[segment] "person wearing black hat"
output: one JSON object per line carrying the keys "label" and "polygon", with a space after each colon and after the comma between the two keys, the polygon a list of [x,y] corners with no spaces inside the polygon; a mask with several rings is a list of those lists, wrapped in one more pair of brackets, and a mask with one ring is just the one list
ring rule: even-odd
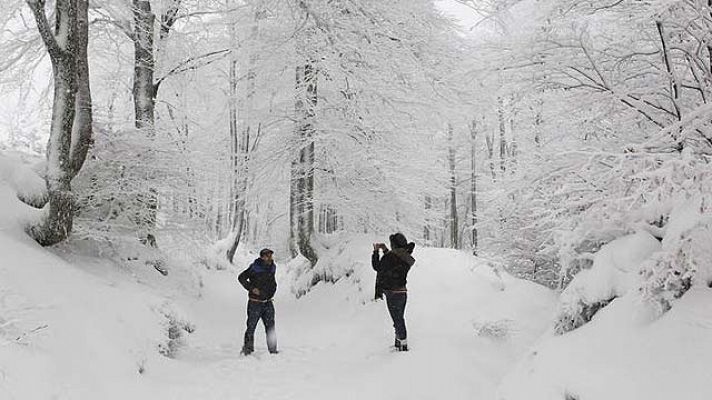
{"label": "person wearing black hat", "polygon": [[[407,331],[404,316],[407,299],[407,275],[416,260],[411,256],[415,246],[413,242],[408,243],[406,238],[401,232],[389,236],[392,251],[383,243],[375,243],[372,258],[372,267],[377,272],[376,295],[380,289],[385,295],[388,310],[392,319],[395,332],[395,348],[400,351],[408,351],[407,338]],[[383,250],[383,256],[380,255],[379,250]]]}
{"label": "person wearing black hat", "polygon": [[272,259],[273,251],[269,249],[260,250],[260,256],[246,270],[239,274],[238,281],[248,292],[247,323],[247,328],[244,335],[244,343],[241,354],[248,355],[254,351],[254,334],[258,323],[261,318],[265,327],[268,349],[271,354],[278,354],[275,330],[275,311],[273,303],[273,297],[278,286],[275,279],[276,265]]}

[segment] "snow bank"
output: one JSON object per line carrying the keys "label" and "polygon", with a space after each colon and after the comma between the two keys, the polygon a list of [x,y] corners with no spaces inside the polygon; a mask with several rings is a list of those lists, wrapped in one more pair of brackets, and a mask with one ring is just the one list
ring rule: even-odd
{"label": "snow bank", "polygon": [[558,333],[568,332],[581,326],[590,320],[596,312],[615,298],[622,296],[639,286],[639,275],[643,262],[661,247],[660,242],[647,232],[640,232],[619,238],[603,246],[595,255],[591,269],[580,271],[561,295],[559,314],[555,328]]}
{"label": "snow bank", "polygon": [[18,197],[31,204],[36,204],[42,206],[46,200],[46,186],[41,172],[44,166],[44,162],[38,158],[30,156],[25,154],[12,152],[0,152],[0,182],[17,193]]}
{"label": "snow bank", "polygon": [[665,227],[662,243],[662,251],[643,266],[642,274],[644,281],[641,289],[645,298],[658,305],[660,311],[664,312],[673,307],[673,303],[692,287],[712,287],[712,233],[712,207],[701,195],[687,199],[683,199],[671,210],[668,222]]}
{"label": "snow bank", "polygon": [[[150,398],[155,392],[148,375],[175,353],[193,327],[177,307],[165,296],[153,293],[132,274],[118,268],[107,259],[74,254],[71,264],[57,254],[70,257],[68,246],[50,250],[41,247],[24,233],[25,221],[40,212],[19,201],[16,193],[31,193],[39,188],[37,176],[23,165],[0,156],[0,399],[121,399],[136,396]],[[153,275],[163,277],[153,270]]]}
{"label": "snow bank", "polygon": [[284,280],[293,294],[299,297],[307,293],[320,282],[331,283],[341,282],[347,296],[353,296],[361,302],[365,302],[373,299],[375,289],[375,272],[371,266],[371,256],[373,249],[373,243],[384,241],[371,236],[349,236],[338,234],[321,237],[316,245],[319,260],[312,269],[308,260],[302,257],[298,257],[290,261],[286,266],[286,275]]}
{"label": "snow bank", "polygon": [[499,400],[595,399],[620,400],[638,399],[653,400],[674,399],[699,400],[712,398],[712,388],[706,383],[711,380],[712,336],[712,262],[710,210],[703,197],[681,197],[668,211],[664,226],[655,233],[663,237],[661,242],[648,233],[642,232],[620,238],[602,247],[595,256],[592,268],[578,274],[562,294],[555,329],[541,339],[539,343],[501,385]]}
{"label": "snow bank", "polygon": [[25,158],[20,154],[0,152],[0,225],[5,229],[10,229],[14,231],[24,231],[25,227],[41,218],[41,211],[26,204],[30,203],[42,207],[46,197],[45,182],[36,171],[38,165],[32,164],[34,160]]}
{"label": "snow bank", "polygon": [[608,307],[601,310],[594,321],[570,333],[560,336],[550,336],[541,341],[509,376],[504,380],[497,398],[501,400],[539,400],[586,399],[627,400],[634,399],[657,400],[681,399],[690,400],[704,400],[712,398],[712,369],[710,363],[712,352],[712,290],[697,287],[687,292],[669,312],[659,319],[650,322],[651,309],[631,295],[614,300]]}

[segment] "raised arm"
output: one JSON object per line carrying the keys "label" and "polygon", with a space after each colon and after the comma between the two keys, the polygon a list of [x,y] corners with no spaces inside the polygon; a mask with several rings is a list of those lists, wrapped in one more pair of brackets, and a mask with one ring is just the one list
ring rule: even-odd
{"label": "raised arm", "polygon": [[372,254],[372,268],[376,271],[380,271],[381,269],[379,253],[378,249],[374,249],[373,253]]}

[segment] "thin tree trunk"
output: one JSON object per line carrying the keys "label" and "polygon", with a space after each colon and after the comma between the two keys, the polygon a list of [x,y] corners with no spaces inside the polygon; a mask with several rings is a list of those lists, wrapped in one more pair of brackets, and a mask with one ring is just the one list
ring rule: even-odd
{"label": "thin tree trunk", "polygon": [[534,123],[534,141],[537,148],[540,149],[541,147],[541,133],[543,122],[543,100],[540,99],[535,102],[536,110],[535,118]]}
{"label": "thin tree trunk", "polygon": [[[232,51],[230,55],[229,63],[228,86],[229,91],[228,106],[228,117],[230,144],[230,175],[231,179],[230,190],[230,210],[229,215],[230,221],[230,231],[234,231],[238,223],[238,206],[240,194],[239,191],[239,165],[240,161],[239,150],[239,141],[237,99],[237,87],[238,83],[237,72],[237,59],[236,52]],[[237,47],[237,36],[235,24],[231,22],[230,29],[231,45],[233,49]]]}
{"label": "thin tree trunk", "polygon": [[450,248],[459,248],[459,239],[458,241],[459,232],[457,208],[457,197],[456,174],[456,150],[454,144],[454,133],[452,124],[448,123],[447,129],[448,133],[448,139],[449,147],[448,156],[450,179],[450,199],[449,203],[450,209]]}
{"label": "thin tree trunk", "polygon": [[298,189],[298,182],[300,174],[300,164],[295,160],[291,162],[290,171],[290,189],[289,196],[290,194],[289,209],[289,227],[290,231],[289,242],[289,250],[292,257],[296,257],[299,253],[299,247],[297,242],[298,218],[299,209],[298,204],[300,200]]}
{"label": "thin tree trunk", "polygon": [[681,111],[679,105],[679,98],[680,92],[679,85],[671,65],[668,48],[666,40],[662,21],[656,20],[656,25],[661,43],[663,59],[666,70],[667,71],[671,95],[671,100],[677,120],[681,120]]}
{"label": "thin tree trunk", "polygon": [[[256,85],[256,71],[257,53],[253,47],[250,51],[247,78],[247,87],[245,91],[245,100],[243,112],[242,128],[236,141],[237,151],[234,164],[237,187],[234,194],[235,204],[233,224],[234,239],[228,254],[228,260],[232,263],[235,252],[241,240],[249,231],[247,218],[248,214],[246,209],[248,189],[250,152],[251,152],[251,129],[255,122],[253,114]],[[257,8],[254,12],[254,18],[248,43],[252,45],[257,41],[259,33],[259,21],[261,17],[261,9]],[[231,96],[234,102],[237,96],[237,81],[236,77],[237,61],[231,60]],[[237,124],[237,107],[233,104],[235,114],[231,115],[231,124],[232,134],[236,135],[239,128]],[[231,35],[234,41],[233,45],[237,44],[235,26],[231,25]],[[258,127],[257,139],[260,132]]]}
{"label": "thin tree trunk", "polygon": [[489,168],[491,173],[492,180],[496,182],[496,172],[494,156],[494,133],[486,135],[486,138],[485,136],[488,155],[489,164]]}
{"label": "thin tree trunk", "polygon": [[[151,141],[155,139],[155,114],[157,94],[162,80],[155,80],[154,75],[156,64],[156,36],[155,25],[156,17],[152,10],[151,0],[133,0],[133,18],[134,28],[131,37],[134,44],[134,70],[132,94],[134,103],[135,127]],[[136,195],[136,221],[139,227],[142,242],[152,246],[156,245],[155,232],[158,208],[158,191],[153,182],[153,178],[149,177],[147,188],[141,188]],[[159,44],[168,37],[172,27],[176,21],[181,2],[177,0],[172,0],[160,17]],[[148,159],[153,158],[153,153],[150,149]],[[157,162],[153,160],[148,162]]]}
{"label": "thin tree trunk", "polygon": [[426,195],[424,199],[425,218],[424,225],[424,231],[423,238],[426,245],[430,243],[431,239],[431,235],[430,222],[429,213],[432,208],[432,198]]}
{"label": "thin tree trunk", "polygon": [[471,230],[472,236],[472,250],[474,255],[477,255],[478,253],[477,208],[477,156],[476,158],[477,148],[476,143],[477,129],[476,120],[473,119],[470,126],[471,140],[471,186],[470,190],[471,202],[471,222],[472,226]]}
{"label": "thin tree trunk", "polygon": [[506,170],[506,129],[504,113],[504,101],[500,97],[498,100],[498,109],[499,131],[499,148],[500,166],[500,170],[504,173]]}
{"label": "thin tree trunk", "polygon": [[76,56],[77,91],[75,103],[75,116],[73,124],[73,129],[70,152],[71,168],[72,177],[76,176],[79,172],[83,165],[92,142],[92,126],[93,122],[92,101],[90,86],[88,56],[87,52],[88,42],[88,0],[77,0],[77,23]]}
{"label": "thin tree trunk", "polygon": [[313,60],[309,59],[305,64],[296,67],[296,82],[297,98],[295,104],[295,109],[297,117],[296,130],[299,146],[298,158],[296,164],[295,182],[293,187],[295,191],[296,213],[296,230],[292,232],[296,237],[297,250],[315,266],[318,257],[310,243],[314,232],[314,217],[313,213],[314,193],[314,157],[315,147],[314,138],[315,130],[314,126],[315,110],[317,103],[317,74]]}
{"label": "thin tree trunk", "polygon": [[[134,30],[133,34],[134,48],[134,79],[132,92],[134,101],[135,127],[146,136],[149,140],[153,140],[155,136],[155,99],[157,87],[154,83],[155,60],[154,55],[154,26],[155,16],[152,11],[150,0],[133,0]],[[148,188],[140,188],[136,195],[135,214],[136,222],[139,227],[141,240],[145,243],[155,245],[155,229],[157,213],[157,191],[149,177]]]}

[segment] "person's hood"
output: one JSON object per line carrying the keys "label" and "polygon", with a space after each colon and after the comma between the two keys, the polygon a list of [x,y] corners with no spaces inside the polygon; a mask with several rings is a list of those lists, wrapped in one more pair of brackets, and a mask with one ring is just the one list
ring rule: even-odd
{"label": "person's hood", "polygon": [[276,271],[276,265],[274,261],[269,265],[265,264],[261,258],[257,258],[252,264],[250,267],[254,269],[256,273],[257,272],[268,272],[272,273]]}
{"label": "person's hood", "polygon": [[396,256],[404,262],[410,267],[414,265],[415,261],[415,260],[410,253],[409,253],[407,248],[396,248],[391,251],[396,255]]}
{"label": "person's hood", "polygon": [[392,249],[399,248],[407,248],[408,244],[408,242],[405,236],[401,233],[395,233],[389,237],[390,242],[391,246]]}

